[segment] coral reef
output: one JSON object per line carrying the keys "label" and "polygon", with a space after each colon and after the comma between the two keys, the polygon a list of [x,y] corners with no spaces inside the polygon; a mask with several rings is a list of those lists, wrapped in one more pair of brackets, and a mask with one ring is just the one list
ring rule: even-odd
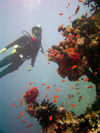
{"label": "coral reef", "polygon": [[100,18],[100,12],[96,12],[98,13],[92,14],[94,15],[89,17],[85,16],[80,16],[82,17],[78,18],[72,22],[72,27],[70,26],[64,27],[64,25],[60,28],[57,30],[65,37],[64,41],[60,41],[60,42],[57,46],[53,46],[47,50],[48,54],[48,60],[52,61],[58,64],[58,65],[57,73],[63,78],[65,78],[67,76],[70,81],[75,81],[80,77],[83,75],[87,75],[90,81],[96,85],[96,87],[97,97],[100,98],[100,51]]}
{"label": "coral reef", "polygon": [[100,111],[94,112],[93,111],[90,113],[83,115],[83,114],[80,116],[79,117],[77,116],[72,112],[66,111],[68,112],[63,114],[65,115],[61,116],[61,120],[60,118],[56,119],[56,123],[53,123],[53,125],[49,126],[47,132],[48,133],[52,133],[50,132],[57,133],[89,133],[94,132],[98,133],[97,132],[99,133],[100,129]]}
{"label": "coral reef", "polygon": [[31,103],[27,105],[26,110],[29,115],[36,118],[39,122],[42,128],[44,133],[83,133],[90,133],[94,131],[99,131],[100,129],[100,111],[94,111],[87,113],[84,115],[76,116],[73,112],[69,111],[66,111],[64,107],[60,106],[58,107],[54,104],[48,101],[44,100],[43,100],[40,105],[36,102],[35,101],[32,105]]}
{"label": "coral reef", "polygon": [[98,112],[99,107],[99,103],[96,104],[98,104],[98,108],[93,107],[94,111],[93,109],[92,111],[88,109],[86,113],[84,115],[76,116],[73,112],[66,110],[65,109],[63,106],[58,106],[58,107],[53,103],[47,100],[46,102],[45,98],[40,104],[36,101],[36,97],[37,97],[39,92],[37,88],[38,87],[34,87],[27,91],[26,91],[24,95],[23,96],[24,101],[26,105],[25,111],[32,117],[35,117],[37,119],[43,130],[43,133],[69,133],[82,133],[80,132],[86,133],[90,133],[92,131],[99,131],[100,127],[100,109]]}
{"label": "coral reef", "polygon": [[[87,75],[90,73],[89,68],[93,69],[92,70],[92,73],[97,72],[97,75],[94,76],[98,77],[96,76],[100,75],[100,70],[98,69],[100,66],[99,64],[100,60],[100,52],[99,54],[100,46],[100,35],[98,32],[100,31],[95,24],[96,23],[95,21],[91,19],[91,17],[88,18],[84,16],[81,16],[83,17],[77,19],[72,22],[72,27],[62,27],[61,32],[62,30],[62,34],[66,37],[64,41],[62,41],[57,45],[59,46],[53,46],[47,50],[48,54],[48,58],[49,60],[57,63],[59,67],[57,71],[59,75],[60,74],[64,79],[67,75],[70,81],[71,80],[76,80],[82,75]],[[87,72],[88,69],[88,74]],[[94,65],[95,63],[95,67]],[[99,16],[100,18],[100,15]]]}

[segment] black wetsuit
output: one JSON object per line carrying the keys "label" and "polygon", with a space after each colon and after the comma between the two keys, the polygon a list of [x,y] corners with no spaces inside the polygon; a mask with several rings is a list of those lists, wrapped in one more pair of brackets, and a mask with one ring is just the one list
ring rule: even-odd
{"label": "black wetsuit", "polygon": [[4,48],[8,49],[13,46],[16,45],[18,45],[18,48],[16,48],[16,52],[13,54],[11,54],[3,59],[3,60],[0,61],[0,68],[6,65],[10,64],[9,66],[0,72],[0,78],[11,72],[12,72],[18,69],[26,59],[31,59],[31,65],[34,66],[34,62],[35,62],[40,46],[42,49],[41,42],[41,38],[40,36],[35,39],[37,40],[33,40],[31,36],[27,35],[25,35],[21,37],[15,41],[11,43],[7,46]]}

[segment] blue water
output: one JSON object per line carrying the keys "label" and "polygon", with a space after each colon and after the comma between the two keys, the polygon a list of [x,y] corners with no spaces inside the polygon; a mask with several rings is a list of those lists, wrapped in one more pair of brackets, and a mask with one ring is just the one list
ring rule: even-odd
{"label": "blue water", "polygon": [[[52,101],[54,95],[59,95],[58,101],[56,103],[59,105],[63,104],[66,109],[74,111],[78,115],[84,112],[87,106],[91,106],[91,105],[95,99],[96,94],[95,90],[95,86],[91,83],[85,83],[82,81],[78,82],[79,91],[82,96],[82,101],[78,103],[78,95],[75,93],[78,92],[70,87],[75,86],[76,82],[71,82],[65,77],[66,82],[62,83],[61,81],[62,79],[57,73],[57,65],[51,61],[49,65],[47,59],[39,50],[39,53],[36,60],[35,65],[32,71],[26,71],[30,64],[30,61],[24,62],[22,66],[18,70],[11,73],[0,79],[0,133],[27,133],[27,129],[24,127],[33,122],[33,126],[29,130],[30,133],[42,133],[42,130],[35,118],[31,118],[25,111],[25,105],[18,108],[15,107],[11,108],[10,105],[12,102],[18,104],[18,100],[22,98],[23,95],[27,89],[25,87],[29,86],[29,82],[34,81],[39,90],[40,94],[40,100],[42,100],[48,91],[49,97]],[[75,11],[78,5],[82,6],[81,7],[79,12],[72,20],[79,17],[86,12],[90,15],[88,8],[83,6],[76,0],[70,0],[70,7],[67,9],[68,0],[2,0],[0,3],[0,49],[4,48],[8,43],[14,41],[22,35],[22,30],[28,31],[31,35],[31,28],[37,24],[41,24],[43,32],[42,35],[42,44],[45,52],[53,45],[57,45],[60,41],[65,39],[58,32],[58,27],[63,24],[67,25],[71,25],[70,20],[67,18],[72,15]],[[0,60],[9,54],[13,49],[8,50],[6,54],[0,55]],[[43,88],[40,83],[46,83],[46,86],[50,85],[50,89],[47,91],[44,86]],[[53,86],[55,83],[60,90],[61,91],[56,92]],[[17,118],[22,111],[24,114],[23,118],[17,120]],[[68,99],[68,94],[73,94],[74,96],[72,99]],[[73,109],[71,108],[71,104],[76,104],[76,107]],[[93,87],[89,89],[86,88],[91,84]],[[59,13],[64,12],[64,15],[60,16]],[[26,120],[25,124],[22,123],[22,120]],[[64,104],[67,99],[68,104]]]}

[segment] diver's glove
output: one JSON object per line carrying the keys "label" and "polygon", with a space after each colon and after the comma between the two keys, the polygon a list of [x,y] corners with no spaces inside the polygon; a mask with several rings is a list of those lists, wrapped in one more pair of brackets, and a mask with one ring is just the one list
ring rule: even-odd
{"label": "diver's glove", "polygon": [[32,65],[30,65],[28,69],[28,71],[31,71],[32,69]]}
{"label": "diver's glove", "polygon": [[4,51],[5,53],[7,49],[5,48],[4,48],[0,50],[0,54],[4,53]]}

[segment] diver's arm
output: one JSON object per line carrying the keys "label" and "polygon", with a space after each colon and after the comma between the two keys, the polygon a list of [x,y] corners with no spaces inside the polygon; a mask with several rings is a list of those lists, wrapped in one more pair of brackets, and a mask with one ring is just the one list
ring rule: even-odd
{"label": "diver's arm", "polygon": [[35,51],[33,54],[31,59],[31,63],[28,69],[28,71],[32,70],[32,67],[34,67],[34,64],[36,60],[37,54],[38,52]]}

